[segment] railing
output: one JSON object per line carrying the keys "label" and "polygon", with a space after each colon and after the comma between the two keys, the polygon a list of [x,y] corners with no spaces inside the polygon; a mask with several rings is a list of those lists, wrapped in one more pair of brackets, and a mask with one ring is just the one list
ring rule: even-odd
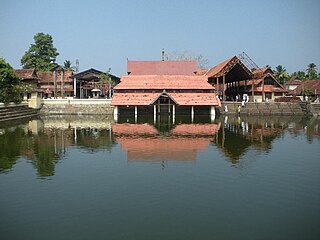
{"label": "railing", "polygon": [[79,104],[90,105],[95,105],[102,104],[111,105],[111,103],[112,99],[75,99],[71,98],[61,99],[57,98],[59,99],[42,99],[43,104],[46,105],[62,105],[71,104],[75,105]]}

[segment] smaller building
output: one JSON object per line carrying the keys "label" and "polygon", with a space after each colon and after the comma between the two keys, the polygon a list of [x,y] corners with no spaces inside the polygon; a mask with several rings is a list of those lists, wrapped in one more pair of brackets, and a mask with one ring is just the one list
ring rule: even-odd
{"label": "smaller building", "polygon": [[74,90],[73,95],[77,98],[97,98],[101,97],[106,98],[111,98],[113,93],[113,87],[117,85],[120,81],[120,78],[114,75],[109,74],[111,81],[103,83],[100,81],[102,76],[103,72],[92,68],[78,73],[73,74],[69,76],[69,80],[73,82],[73,88]]}
{"label": "smaller building", "polygon": [[294,77],[290,79],[290,80],[285,83],[284,82],[284,86],[288,91],[288,95],[297,95],[297,92],[296,91],[297,87],[301,85],[302,83],[302,81],[294,78]]}
{"label": "smaller building", "polygon": [[24,100],[30,99],[33,94],[38,95],[38,92],[40,96],[41,94],[40,83],[40,79],[37,74],[36,70],[33,68],[31,69],[16,69],[15,71],[20,80],[23,90],[23,96]]}
{"label": "smaller building", "polygon": [[315,97],[316,98],[320,96],[320,79],[315,79],[317,80],[307,80],[302,82],[294,91],[295,95],[302,95],[311,97]]}
{"label": "smaller building", "polygon": [[253,70],[253,79],[246,82],[242,81],[240,83],[240,91],[243,94],[247,94],[252,101],[257,102],[264,102],[273,101],[275,98],[284,96],[288,91],[277,81],[273,75],[273,71],[269,67],[265,67],[265,68]]}

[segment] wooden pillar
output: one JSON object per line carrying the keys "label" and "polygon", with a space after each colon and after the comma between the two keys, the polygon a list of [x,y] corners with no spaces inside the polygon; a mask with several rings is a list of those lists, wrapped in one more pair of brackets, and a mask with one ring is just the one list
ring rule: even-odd
{"label": "wooden pillar", "polygon": [[254,81],[252,78],[252,84],[251,88],[252,92],[252,100],[254,103]]}
{"label": "wooden pillar", "polygon": [[225,101],[225,75],[223,75],[223,86],[222,90],[223,88],[223,94],[222,92],[223,95],[222,100]]}
{"label": "wooden pillar", "polygon": [[173,103],[172,107],[173,106],[172,112],[173,120],[173,124],[175,124],[175,106]]}
{"label": "wooden pillar", "polygon": [[219,97],[219,79],[217,76],[216,81],[216,89],[218,97]]}
{"label": "wooden pillar", "polygon": [[156,104],[153,106],[154,110],[154,125],[156,122]]}

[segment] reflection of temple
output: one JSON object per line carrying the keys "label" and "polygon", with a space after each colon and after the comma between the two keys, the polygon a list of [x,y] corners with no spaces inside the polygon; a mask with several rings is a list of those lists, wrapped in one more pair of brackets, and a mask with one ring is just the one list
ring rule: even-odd
{"label": "reflection of temple", "polygon": [[229,158],[233,164],[237,164],[240,158],[246,154],[248,150],[253,148],[259,151],[268,151],[272,148],[272,144],[273,140],[283,133],[285,128],[283,118],[276,117],[268,119],[262,118],[252,118],[248,117],[243,119],[237,118],[233,118],[229,120],[226,118],[224,123],[220,129],[213,142],[223,152],[225,156]]}
{"label": "reflection of temple", "polygon": [[172,160],[195,161],[198,150],[199,151],[207,149],[208,145],[213,138],[215,133],[219,130],[220,124],[180,124],[175,126],[169,133],[169,135],[163,136],[150,124],[115,124],[111,127],[113,132],[116,137],[116,141],[121,144],[123,150],[127,151],[127,159],[130,161],[142,160],[159,161]]}

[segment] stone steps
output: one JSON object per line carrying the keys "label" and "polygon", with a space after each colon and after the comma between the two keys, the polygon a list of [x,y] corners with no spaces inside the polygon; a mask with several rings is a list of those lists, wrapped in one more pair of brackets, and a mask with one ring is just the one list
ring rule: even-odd
{"label": "stone steps", "polygon": [[26,118],[34,117],[39,115],[39,110],[37,109],[30,108],[27,106],[21,106],[13,107],[9,106],[11,107],[0,107],[0,122],[3,121],[7,121],[19,119]]}

